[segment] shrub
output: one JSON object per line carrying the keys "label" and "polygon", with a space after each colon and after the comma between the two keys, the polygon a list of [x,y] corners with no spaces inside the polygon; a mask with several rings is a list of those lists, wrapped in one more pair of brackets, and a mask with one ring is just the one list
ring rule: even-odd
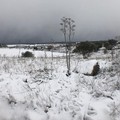
{"label": "shrub", "polygon": [[94,65],[91,75],[94,76],[98,74],[100,70],[100,66],[99,66],[98,62]]}
{"label": "shrub", "polygon": [[22,52],[22,57],[34,57],[34,54],[31,52],[27,51],[23,53]]}
{"label": "shrub", "polygon": [[73,51],[73,52],[78,53],[82,53],[83,57],[85,58],[89,56],[91,52],[97,51],[97,47],[94,43],[86,41],[87,42],[82,42],[76,46],[76,47]]}

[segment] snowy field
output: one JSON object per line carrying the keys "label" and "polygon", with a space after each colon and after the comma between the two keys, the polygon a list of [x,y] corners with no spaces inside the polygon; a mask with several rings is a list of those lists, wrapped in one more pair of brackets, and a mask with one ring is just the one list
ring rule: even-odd
{"label": "snowy field", "polygon": [[[27,51],[32,52],[35,56],[36,57],[45,57],[45,52],[46,52],[47,56],[47,57],[51,57],[51,52],[48,51],[38,51],[31,49],[26,49],[22,48],[18,49],[14,48],[1,48],[0,51],[0,56],[3,57],[20,57],[22,53],[26,52]],[[63,56],[66,54],[64,53],[59,53],[55,52],[53,53],[54,57],[58,57]]]}
{"label": "snowy field", "polygon": [[[106,58],[102,59],[102,55],[100,52],[101,56],[98,60],[95,53],[90,59],[78,59],[77,56],[74,56],[74,59],[71,59],[71,76],[67,77],[66,74],[66,62],[64,58],[63,60],[64,53],[53,53],[54,59],[51,58],[51,52],[46,52],[48,58],[44,58],[44,51],[34,51],[30,50],[35,56],[35,58],[20,58],[21,53],[26,51],[26,49],[16,49],[0,48],[0,64],[1,62],[0,69],[0,120],[120,120],[120,79],[120,72],[119,68],[120,64],[115,61],[120,61],[119,57],[113,60]],[[98,62],[100,66],[100,73],[96,76],[85,76],[84,73],[91,73],[92,69],[96,62]]]}

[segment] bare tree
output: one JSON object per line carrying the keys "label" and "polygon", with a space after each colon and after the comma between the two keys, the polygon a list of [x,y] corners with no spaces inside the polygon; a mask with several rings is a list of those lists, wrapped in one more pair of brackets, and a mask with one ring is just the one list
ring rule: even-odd
{"label": "bare tree", "polygon": [[66,46],[65,49],[66,53],[66,57],[67,71],[67,75],[66,73],[67,76],[71,75],[71,71],[70,73],[71,67],[71,63],[70,65],[71,57],[71,41],[73,40],[75,32],[75,21],[70,18],[63,17],[61,20],[63,22],[60,23],[61,27],[61,30],[63,33]]}

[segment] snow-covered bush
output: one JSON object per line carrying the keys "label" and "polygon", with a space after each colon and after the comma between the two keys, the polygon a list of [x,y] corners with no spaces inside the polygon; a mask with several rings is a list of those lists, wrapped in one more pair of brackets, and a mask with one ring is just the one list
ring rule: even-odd
{"label": "snow-covered bush", "polygon": [[114,101],[113,103],[109,105],[110,109],[110,115],[112,119],[113,120],[119,120],[120,114],[120,103],[118,104],[117,105]]}

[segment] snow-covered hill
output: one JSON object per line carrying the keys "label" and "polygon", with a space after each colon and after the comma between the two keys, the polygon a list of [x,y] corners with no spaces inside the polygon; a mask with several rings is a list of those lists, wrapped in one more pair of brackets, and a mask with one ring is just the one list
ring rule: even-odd
{"label": "snow-covered hill", "polygon": [[[1,62],[0,69],[0,120],[120,120],[120,88],[119,73],[115,66],[116,62],[112,63],[111,59],[97,59],[93,58],[84,60],[85,59],[78,59],[75,55],[71,61],[71,70],[72,74],[68,78],[66,75],[66,62],[64,58],[62,53],[54,53],[55,58],[52,61],[51,56],[51,52],[46,52],[48,57],[45,60],[43,51],[33,51],[36,57],[37,58],[18,58],[19,54],[19,49],[0,49],[0,53],[2,57],[0,57],[0,64]],[[100,66],[100,73],[96,76],[85,76],[84,73],[90,73],[95,63],[98,62]],[[21,50],[20,52],[25,51]]]}

